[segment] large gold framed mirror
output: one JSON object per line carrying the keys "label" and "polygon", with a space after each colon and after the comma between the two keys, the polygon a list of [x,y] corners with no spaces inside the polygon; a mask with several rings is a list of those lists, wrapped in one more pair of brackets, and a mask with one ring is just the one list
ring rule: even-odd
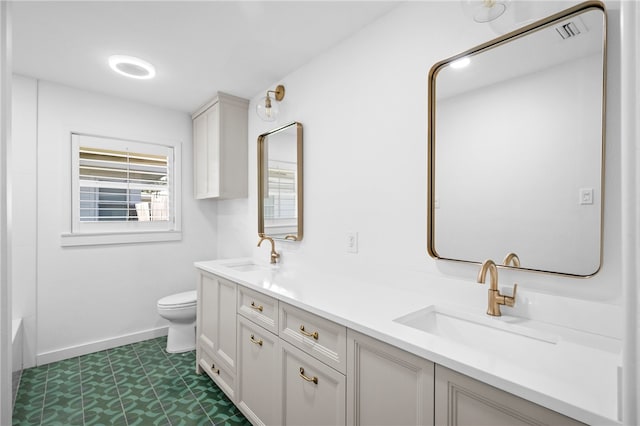
{"label": "large gold framed mirror", "polygon": [[521,269],[584,277],[594,275],[601,266],[603,217],[606,38],[606,13],[603,3],[591,0],[435,64],[429,72],[428,150],[429,154],[428,211],[428,252],[434,258],[477,263],[489,258],[501,263],[509,253],[517,253]]}
{"label": "large gold framed mirror", "polygon": [[258,139],[258,232],[259,236],[267,236],[277,240],[283,240],[300,241],[303,236],[303,129],[302,123],[294,122],[260,135]]}

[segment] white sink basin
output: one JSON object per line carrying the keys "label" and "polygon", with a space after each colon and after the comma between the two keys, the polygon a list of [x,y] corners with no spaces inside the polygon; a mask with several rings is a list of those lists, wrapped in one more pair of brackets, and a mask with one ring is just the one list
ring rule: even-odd
{"label": "white sink basin", "polygon": [[246,262],[244,263],[230,264],[226,264],[225,266],[236,271],[241,272],[264,271],[269,269],[269,266],[267,266],[250,262]]}
{"label": "white sink basin", "polygon": [[462,344],[486,352],[499,353],[508,357],[552,349],[559,342],[559,336],[524,326],[516,323],[527,323],[523,319],[512,317],[494,317],[477,315],[453,310],[435,305],[432,305],[394,320],[394,321],[456,343]]}

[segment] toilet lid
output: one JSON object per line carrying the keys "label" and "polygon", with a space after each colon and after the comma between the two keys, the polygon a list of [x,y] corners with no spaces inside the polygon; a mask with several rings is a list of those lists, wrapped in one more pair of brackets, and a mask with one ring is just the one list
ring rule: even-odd
{"label": "toilet lid", "polygon": [[167,307],[179,307],[195,305],[197,295],[195,290],[189,291],[171,295],[161,298],[158,302],[158,306]]}

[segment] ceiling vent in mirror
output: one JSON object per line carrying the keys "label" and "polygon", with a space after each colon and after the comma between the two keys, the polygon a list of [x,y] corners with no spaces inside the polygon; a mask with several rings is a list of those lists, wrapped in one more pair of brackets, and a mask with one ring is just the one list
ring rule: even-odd
{"label": "ceiling vent in mirror", "polygon": [[581,32],[577,26],[572,22],[570,22],[555,28],[557,29],[556,30],[560,36],[564,39],[565,39],[579,35]]}
{"label": "ceiling vent in mirror", "polygon": [[557,34],[564,40],[575,37],[583,33],[589,32],[587,28],[583,21],[577,16],[575,20],[567,21],[561,23],[555,27]]}

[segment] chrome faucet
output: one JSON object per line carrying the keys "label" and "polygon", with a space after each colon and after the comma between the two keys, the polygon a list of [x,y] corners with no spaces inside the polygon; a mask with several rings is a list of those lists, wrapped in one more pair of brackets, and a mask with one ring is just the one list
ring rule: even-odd
{"label": "chrome faucet", "polygon": [[495,262],[489,258],[483,262],[477,278],[477,282],[483,284],[485,283],[487,272],[490,272],[490,287],[488,291],[488,307],[487,314],[493,316],[501,316],[500,305],[505,305],[511,307],[515,306],[516,296],[517,284],[514,284],[512,296],[503,295],[499,292],[498,285],[498,271]]}
{"label": "chrome faucet", "polygon": [[275,248],[275,244],[274,240],[270,237],[266,236],[263,234],[259,234],[260,239],[258,242],[257,246],[260,247],[262,242],[265,240],[269,241],[271,244],[270,264],[276,264],[277,260],[280,256],[279,253],[276,252]]}

